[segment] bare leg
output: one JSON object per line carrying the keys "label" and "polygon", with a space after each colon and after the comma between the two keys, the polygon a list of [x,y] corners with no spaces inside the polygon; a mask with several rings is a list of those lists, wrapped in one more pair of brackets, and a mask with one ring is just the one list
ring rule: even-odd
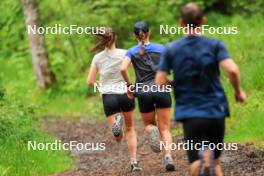
{"label": "bare leg", "polygon": [[166,171],[174,171],[175,169],[173,162],[173,159],[171,155],[171,148],[172,140],[172,136],[170,132],[170,114],[171,116],[170,112],[170,108],[160,108],[155,111],[157,111],[158,119],[158,125],[162,140],[165,144],[165,155],[164,160]]}
{"label": "bare leg", "polygon": [[129,112],[123,112],[124,117],[125,121],[125,125],[126,137],[128,144],[128,151],[131,159],[135,160],[136,161],[137,144],[137,137],[135,129],[134,120],[133,110]]}
{"label": "bare leg", "polygon": [[[190,168],[191,176],[198,176],[199,172],[200,161],[198,160],[196,161],[195,161],[192,163]],[[223,176],[222,170],[220,164],[220,160],[218,157],[215,161],[215,164],[216,176]]]}
{"label": "bare leg", "polygon": [[149,137],[149,143],[152,151],[156,153],[159,153],[161,151],[160,142],[160,133],[158,127],[156,125],[155,115],[155,111],[148,113],[142,113],[142,117],[144,122],[145,127],[145,131],[148,133]]}
{"label": "bare leg", "polygon": [[216,175],[219,176],[223,176],[222,169],[220,163],[220,158],[217,158],[215,161],[215,165]]}
{"label": "bare leg", "polygon": [[[202,171],[203,173],[205,168],[210,168],[210,150],[206,150],[206,152],[205,150],[203,154],[204,162],[202,167]],[[191,175],[193,176],[197,176],[199,173],[199,168],[201,164],[202,163],[198,160],[196,161],[194,161],[191,165]]]}
{"label": "bare leg", "polygon": [[155,111],[151,111],[153,112],[145,113],[141,113],[142,118],[144,125],[145,131],[149,133],[150,133],[151,128],[154,126],[156,126],[155,113]]}
{"label": "bare leg", "polygon": [[200,163],[199,160],[197,160],[193,162],[190,167],[190,172],[191,176],[198,176],[199,172],[199,167]]}
{"label": "bare leg", "polygon": [[157,109],[158,120],[158,124],[159,130],[161,134],[161,137],[163,141],[165,144],[167,143],[168,145],[165,145],[165,152],[166,154],[170,154],[171,152],[170,148],[172,141],[172,136],[170,132],[170,111],[171,113],[170,108],[163,108],[161,109]]}

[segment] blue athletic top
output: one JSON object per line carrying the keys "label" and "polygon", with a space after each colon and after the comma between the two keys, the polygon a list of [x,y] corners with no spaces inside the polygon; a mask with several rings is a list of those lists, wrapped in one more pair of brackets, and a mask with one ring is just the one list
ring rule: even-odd
{"label": "blue athletic top", "polygon": [[145,44],[145,53],[144,55],[140,55],[141,46],[140,44],[133,47],[129,49],[128,50],[126,54],[127,57],[130,58],[134,68],[136,76],[136,83],[152,84],[154,83],[156,71],[157,71],[160,58],[161,55],[164,50],[165,49],[163,45],[158,44],[148,43],[149,44]]}
{"label": "blue athletic top", "polygon": [[178,40],[171,42],[173,43],[168,44],[161,58],[159,66],[160,71],[170,72],[172,69],[174,78],[173,82],[174,94],[176,100],[175,119],[180,121],[181,120],[193,118],[223,118],[229,115],[229,109],[227,100],[223,89],[220,80],[219,62],[225,59],[229,58],[228,52],[223,42],[219,40],[210,38],[203,36],[188,36]]}

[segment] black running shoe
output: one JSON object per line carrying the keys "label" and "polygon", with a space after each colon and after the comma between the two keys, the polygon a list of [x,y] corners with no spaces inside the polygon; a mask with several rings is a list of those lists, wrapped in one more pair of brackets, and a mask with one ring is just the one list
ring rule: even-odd
{"label": "black running shoe", "polygon": [[123,134],[123,115],[122,117],[121,113],[117,113],[119,114],[116,114],[115,119],[116,120],[112,127],[112,129],[113,135],[117,137]]}
{"label": "black running shoe", "polygon": [[199,153],[199,159],[200,163],[199,172],[198,176],[216,176],[215,165],[214,155],[214,151],[212,151],[208,149],[204,150],[201,150]]}
{"label": "black running shoe", "polygon": [[141,171],[142,169],[143,168],[139,167],[139,162],[135,162],[131,164],[131,171],[134,172]]}
{"label": "black running shoe", "polygon": [[155,126],[153,126],[151,130],[149,135],[150,139],[150,146],[153,152],[158,153],[161,151],[160,146],[160,134],[158,128]]}
{"label": "black running shoe", "polygon": [[164,161],[166,171],[175,171],[175,168],[173,164],[173,160],[171,156],[165,156]]}

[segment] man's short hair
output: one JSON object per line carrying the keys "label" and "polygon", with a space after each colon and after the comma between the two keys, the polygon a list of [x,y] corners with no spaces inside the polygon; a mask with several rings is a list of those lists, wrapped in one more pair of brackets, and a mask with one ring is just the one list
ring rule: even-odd
{"label": "man's short hair", "polygon": [[194,28],[200,26],[202,22],[202,19],[204,15],[203,11],[201,9],[196,3],[192,2],[187,4],[181,9],[181,18],[187,27],[187,25],[194,27]]}

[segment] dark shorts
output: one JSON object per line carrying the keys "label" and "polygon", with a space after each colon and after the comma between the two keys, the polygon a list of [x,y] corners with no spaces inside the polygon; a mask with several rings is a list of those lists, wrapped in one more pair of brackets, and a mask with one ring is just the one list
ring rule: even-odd
{"label": "dark shorts", "polygon": [[103,94],[102,96],[103,100],[103,104],[105,115],[108,116],[121,112],[128,112],[134,110],[135,106],[134,99],[129,99],[127,96],[127,94]]}
{"label": "dark shorts", "polygon": [[[193,119],[182,120],[183,124],[185,142],[189,141],[193,141],[193,144],[197,143],[201,143],[200,144],[204,141],[209,141],[205,143],[208,145],[209,143],[213,143],[216,145],[223,142],[225,130],[225,119],[210,119],[193,118]],[[194,150],[188,150],[187,153],[190,164],[191,163],[199,159],[198,150],[192,149]],[[214,151],[215,155],[215,159],[219,158],[221,154],[221,150],[215,149]]]}
{"label": "dark shorts", "polygon": [[150,112],[155,111],[156,108],[170,108],[171,106],[171,97],[169,92],[139,92],[141,93],[137,93],[138,102],[140,111],[142,113],[146,113]]}

